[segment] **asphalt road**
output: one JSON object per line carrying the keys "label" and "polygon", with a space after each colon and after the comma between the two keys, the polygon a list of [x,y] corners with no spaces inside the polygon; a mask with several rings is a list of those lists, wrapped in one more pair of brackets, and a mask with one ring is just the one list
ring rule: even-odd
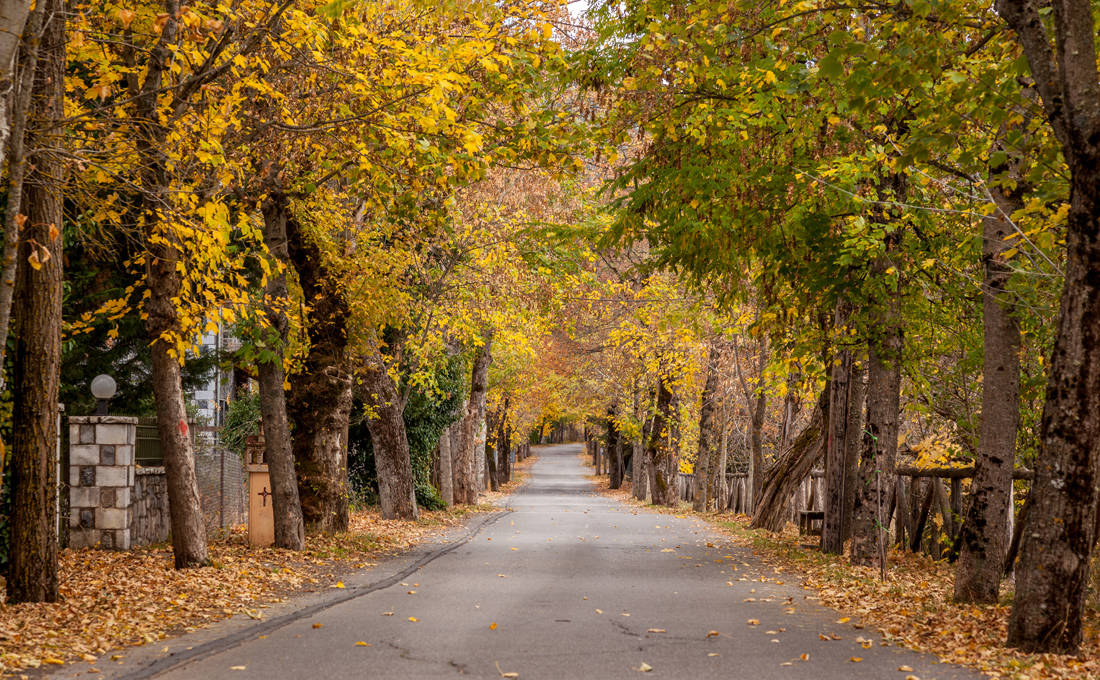
{"label": "asphalt road", "polygon": [[844,615],[817,605],[790,575],[775,575],[742,549],[728,546],[701,521],[631,508],[593,493],[576,445],[541,448],[528,485],[510,498],[509,509],[447,544],[432,545],[391,570],[388,588],[377,570],[338,595],[342,602],[322,598],[257,627],[246,624],[180,639],[157,660],[154,649],[105,671],[116,677],[213,678],[448,678],[455,677],[539,679],[622,678],[846,679],[851,678],[980,678],[980,674],[937,663],[936,658],[881,645],[879,635],[835,621]]}

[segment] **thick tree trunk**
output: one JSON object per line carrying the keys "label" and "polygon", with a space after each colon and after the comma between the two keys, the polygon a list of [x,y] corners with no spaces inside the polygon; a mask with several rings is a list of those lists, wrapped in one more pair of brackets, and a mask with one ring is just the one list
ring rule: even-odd
{"label": "thick tree trunk", "polygon": [[439,463],[439,487],[441,499],[447,507],[452,507],[454,503],[452,460],[452,449],[451,445],[452,437],[451,431],[454,425],[446,427],[441,435],[438,447]]}
{"label": "thick tree trunk", "polygon": [[472,477],[473,464],[470,458],[473,452],[473,447],[469,443],[473,438],[473,419],[468,398],[461,408],[462,414],[458,422],[454,424],[452,434],[452,472],[454,503],[459,504],[476,504],[476,485]]}
{"label": "thick tree trunk", "polygon": [[[843,521],[847,492],[845,485],[848,480],[848,471],[845,466],[848,461],[845,446],[847,440],[846,431],[848,423],[848,402],[851,392],[852,353],[842,349],[834,360],[830,381],[830,395],[829,418],[827,434],[824,488],[824,516],[821,538],[821,551],[831,554],[842,554],[844,546]],[[836,329],[845,329],[846,313],[838,303],[836,315]]]}
{"label": "thick tree trunk", "polygon": [[713,346],[709,350],[704,387],[701,397],[698,450],[694,474],[694,488],[693,509],[699,513],[708,509],[709,493],[712,488],[710,471],[715,462],[716,428],[715,408],[718,397],[717,393],[719,381],[716,350]]}
{"label": "thick tree trunk", "polygon": [[1009,623],[1008,643],[1030,652],[1076,653],[1082,639],[1082,619],[1089,576],[1089,557],[1095,541],[1100,447],[1095,446],[1100,437],[1100,192],[1100,120],[1096,107],[1100,92],[1092,3],[1087,0],[1053,0],[1049,25],[1039,14],[1039,3],[1022,0],[998,0],[995,8],[1013,29],[1027,59],[1048,120],[1061,145],[1070,173],[1070,209],[1067,217],[1065,279],[1040,428],[1040,450],[1032,491],[1034,499],[1020,550],[1015,597]]}
{"label": "thick tree trunk", "polygon": [[485,333],[483,344],[475,356],[471,372],[471,388],[463,428],[462,468],[455,466],[455,490],[456,502],[476,505],[482,486],[479,459],[483,461],[484,436],[478,437],[484,431],[485,413],[485,402],[488,378],[488,371],[492,358],[491,352],[492,338],[491,333]]}
{"label": "thick tree trunk", "polygon": [[24,227],[19,259],[24,263],[37,261],[40,265],[19,267],[14,310],[16,329],[14,360],[14,399],[12,417],[12,481],[9,565],[6,583],[8,603],[54,601],[58,599],[58,560],[56,496],[56,470],[59,376],[61,353],[63,225],[62,196],[64,166],[51,148],[61,144],[51,125],[63,116],[65,20],[62,0],[39,0],[47,18],[34,85],[33,119],[43,132],[28,140],[36,158],[24,184],[28,217]]}
{"label": "thick tree trunk", "polygon": [[971,489],[970,504],[959,535],[960,552],[956,573],[954,596],[959,602],[996,603],[1010,534],[1012,476],[1019,419],[1019,385],[1021,336],[1012,295],[1007,289],[1012,270],[1002,254],[1010,247],[1007,237],[1014,232],[1007,220],[1017,206],[1022,207],[1019,194],[1013,198],[1001,194],[1004,205],[998,204],[1001,214],[985,217],[983,228],[983,272],[984,360],[979,450]]}
{"label": "thick tree trunk", "polygon": [[352,401],[352,383],[347,356],[349,304],[332,279],[325,262],[325,255],[301,229],[296,219],[286,221],[288,252],[309,310],[307,329],[310,346],[300,372],[291,378],[291,390],[287,398],[288,414],[295,427],[292,440],[303,519],[307,531],[340,532],[348,529],[347,439]]}
{"label": "thick tree trunk", "polygon": [[819,397],[809,422],[795,439],[790,447],[769,470],[768,479],[755,506],[751,527],[777,532],[783,529],[790,516],[789,501],[795,491],[825,454],[825,442],[829,403],[829,390],[825,389]]}
{"label": "thick tree trunk", "polygon": [[668,462],[671,455],[669,443],[671,439],[669,429],[671,425],[670,411],[673,396],[664,379],[659,379],[656,410],[649,435],[649,442],[645,452],[646,462],[649,469],[649,480],[651,492],[651,502],[655,505],[667,505],[669,495],[675,490],[668,477]]}
{"label": "thick tree trunk", "polygon": [[376,349],[362,372],[363,385],[367,395],[367,402],[374,416],[368,423],[375,458],[382,515],[383,519],[401,519],[412,520],[418,517],[411,457],[403,416],[403,410],[396,386],[386,370],[382,357]]}
{"label": "thick tree trunk", "polygon": [[[265,290],[265,313],[273,336],[268,344],[272,354],[268,361],[258,362],[257,369],[261,417],[272,492],[272,507],[274,522],[274,540],[276,547],[300,551],[304,546],[304,523],[298,490],[285,390],[284,350],[289,336],[289,321],[284,311],[289,299],[285,268],[272,272]],[[290,218],[286,196],[280,193],[272,193],[264,202],[262,209],[264,220],[264,242],[273,257],[285,264],[289,262],[287,246],[287,222]]]}
{"label": "thick tree trunk", "polygon": [[902,333],[896,321],[897,309],[887,311],[881,340],[870,348],[869,382],[867,396],[867,427],[864,433],[860,467],[857,481],[850,554],[851,563],[861,565],[873,565],[884,569],[888,530],[887,513],[893,488],[896,483],[896,459],[900,409]]}
{"label": "thick tree trunk", "polygon": [[615,409],[613,408],[608,410],[607,429],[607,447],[610,489],[621,489],[623,479],[622,458],[622,435],[614,421]]}
{"label": "thick tree trunk", "polygon": [[845,473],[843,507],[843,514],[841,523],[842,541],[847,541],[851,536],[858,476],[860,452],[862,440],[866,394],[865,374],[866,370],[863,361],[853,356],[849,376],[849,390],[846,408],[846,418],[844,446],[844,467]]}
{"label": "thick tree trunk", "polygon": [[146,252],[146,285],[149,294],[144,304],[145,324],[150,340],[152,384],[157,413],[157,423],[167,481],[174,562],[176,569],[203,566],[209,563],[205,531],[194,467],[193,449],[182,391],[181,364],[185,333],[175,301],[181,294],[180,244],[161,214],[163,207],[171,204],[168,173],[164,148],[167,132],[161,121],[158,102],[164,71],[169,67],[172,54],[171,47],[179,31],[178,0],[165,0],[164,7],[168,18],[161,30],[160,40],[149,56],[146,77],[135,99],[136,117],[139,122],[139,134],[136,144],[141,163],[141,181],[145,231],[142,235]]}
{"label": "thick tree trunk", "polygon": [[1074,653],[1082,640],[1082,620],[1089,577],[1089,559],[1095,540],[1095,518],[1100,467],[1096,442],[1100,440],[1100,275],[1100,153],[1093,160],[1090,173],[1080,167],[1071,180],[1071,209],[1068,217],[1066,275],[1041,424],[1041,448],[1037,461],[1028,529],[1023,535],[1016,578],[1016,594],[1010,619],[1008,643],[1028,651]]}

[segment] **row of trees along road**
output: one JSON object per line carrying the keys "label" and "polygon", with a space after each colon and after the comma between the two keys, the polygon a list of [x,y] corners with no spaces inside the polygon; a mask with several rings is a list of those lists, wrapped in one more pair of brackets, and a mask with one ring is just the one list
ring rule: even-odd
{"label": "row of trees along road", "polygon": [[[413,394],[436,395],[441,371],[467,371],[457,388],[468,394],[468,406],[448,415],[452,421],[455,501],[475,503],[486,462],[473,456],[487,412],[491,417],[493,447],[508,449],[536,416],[534,407],[509,394],[531,379],[519,375],[554,306],[556,253],[533,238],[532,223],[571,211],[568,202],[502,200],[507,192],[527,182],[549,187],[580,168],[575,120],[559,113],[570,95],[547,76],[564,55],[549,23],[565,11],[554,2],[364,3],[252,0],[234,4],[162,2],[132,4],[45,0],[17,12],[3,14],[18,45],[0,55],[13,85],[0,126],[8,134],[4,269],[0,289],[0,332],[14,315],[11,556],[7,581],[8,602],[54,600],[58,595],[53,472],[63,331],[70,357],[130,345],[121,362],[146,361],[167,474],[175,567],[200,567],[209,563],[183,386],[196,337],[223,324],[244,343],[228,361],[256,379],[272,483],[276,546],[301,550],[306,532],[348,528],[347,444],[354,403],[368,421],[383,517],[415,519],[418,485],[429,473],[421,459],[415,468],[402,414]],[[70,253],[80,266],[63,306],[62,264]],[[417,452],[434,448],[442,427],[417,434]]]}
{"label": "row of trees along road", "polygon": [[[233,362],[257,378],[273,486],[278,546],[299,549],[307,532],[346,528],[348,424],[366,419],[384,517],[415,518],[419,503],[438,501],[424,457],[438,439],[451,456],[434,471],[442,501],[475,502],[483,469],[493,474],[496,458],[475,456],[479,429],[501,451],[532,425],[588,418],[609,432],[617,486],[629,456],[635,495],[674,505],[677,473],[694,468],[698,509],[723,496],[726,469],[744,460],[755,527],[780,528],[791,489],[820,460],[827,470],[823,549],[884,570],[900,440],[973,461],[976,469],[959,546],[956,598],[970,602],[996,601],[1005,565],[1015,463],[1034,467],[1007,642],[1027,650],[1073,652],[1078,646],[1100,500],[1095,442],[1100,428],[1100,254],[1096,34],[1090,0],[971,2],[852,6],[809,0],[594,3],[590,30],[562,45],[570,20],[556,2],[364,3],[245,0],[234,5],[42,1],[4,15],[19,46],[0,40],[0,64],[13,87],[0,112],[7,161],[0,333],[13,317],[12,558],[7,582],[10,601],[57,598],[51,471],[63,324],[67,347],[105,331],[107,344],[125,344],[140,329],[167,467],[176,567],[207,563],[182,385],[195,335],[222,322],[245,342]],[[406,431],[407,405],[429,393],[456,407],[429,428]],[[61,263],[69,253],[102,276],[71,276],[97,303],[65,296]]]}
{"label": "row of trees along road", "polygon": [[[750,308],[761,359],[771,365],[773,395],[786,393],[792,365],[817,388],[804,411],[808,436],[795,439],[774,470],[809,472],[806,458],[826,460],[826,518],[821,547],[838,553],[848,541],[851,562],[883,567],[900,437],[916,418],[938,423],[977,466],[961,540],[955,595],[961,601],[996,602],[1006,557],[1013,466],[1018,460],[1036,468],[1016,574],[1008,643],[1032,651],[1075,652],[1082,638],[1081,619],[1096,533],[1100,466],[1094,444],[1100,422],[1098,229],[1096,6],[1088,0],[969,2],[855,6],[809,1],[668,4],[643,0],[594,7],[594,39],[574,56],[574,77],[586,90],[607,152],[624,156],[606,194],[611,206],[604,245],[643,244],[650,264],[677,271],[701,300],[712,299],[722,309]],[[642,393],[656,409],[646,445],[646,462],[657,463],[653,500],[662,501],[661,446],[679,433],[660,431],[683,398],[664,374],[644,386],[622,385],[611,408],[620,414]],[[654,350],[648,357],[676,376],[685,374],[674,354]],[[757,485],[763,497],[786,498],[782,474]],[[765,508],[757,507],[756,526],[770,525]],[[762,379],[755,391],[762,399],[769,382]]]}

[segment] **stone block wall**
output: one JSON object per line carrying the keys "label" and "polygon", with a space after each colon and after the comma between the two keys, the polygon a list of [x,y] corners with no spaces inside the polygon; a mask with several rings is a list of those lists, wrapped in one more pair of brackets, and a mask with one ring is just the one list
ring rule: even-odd
{"label": "stone block wall", "polygon": [[162,466],[136,469],[135,482],[131,498],[131,547],[137,547],[165,541],[170,537],[170,523],[166,474]]}
{"label": "stone block wall", "polygon": [[69,418],[70,436],[70,546],[76,548],[93,546],[122,549],[131,548],[131,509],[135,472],[134,456],[137,419],[123,416],[75,416]]}

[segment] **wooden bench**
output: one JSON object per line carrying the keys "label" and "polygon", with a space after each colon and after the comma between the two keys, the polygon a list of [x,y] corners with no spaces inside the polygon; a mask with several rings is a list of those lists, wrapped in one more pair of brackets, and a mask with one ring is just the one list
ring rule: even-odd
{"label": "wooden bench", "polygon": [[799,533],[803,535],[821,536],[824,517],[824,511],[799,511]]}

